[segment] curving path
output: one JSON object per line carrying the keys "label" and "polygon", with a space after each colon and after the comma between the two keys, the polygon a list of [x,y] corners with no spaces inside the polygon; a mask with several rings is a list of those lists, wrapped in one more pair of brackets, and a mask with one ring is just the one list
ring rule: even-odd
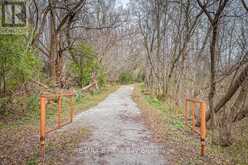
{"label": "curving path", "polygon": [[152,133],[145,127],[141,117],[140,111],[135,102],[132,100],[131,95],[133,90],[133,86],[123,86],[115,92],[111,94],[103,101],[93,108],[76,116],[75,122],[69,127],[82,126],[87,127],[91,130],[91,134],[88,140],[82,142],[76,150],[77,154],[73,158],[69,164],[102,165],[166,165],[168,163],[161,154],[164,150],[159,144],[152,142]]}

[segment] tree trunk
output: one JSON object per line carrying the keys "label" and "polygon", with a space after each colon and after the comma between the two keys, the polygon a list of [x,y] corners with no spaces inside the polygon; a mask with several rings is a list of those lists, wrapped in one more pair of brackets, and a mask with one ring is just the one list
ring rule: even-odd
{"label": "tree trunk", "polygon": [[248,80],[245,81],[247,82],[244,82],[240,91],[239,95],[236,100],[234,104],[231,108],[232,114],[232,122],[235,122],[241,120],[248,115],[248,101],[247,103],[248,99]]}
{"label": "tree trunk", "polygon": [[220,125],[218,133],[219,133],[219,140],[218,144],[220,144],[220,145],[225,147],[228,146],[232,145],[233,141],[232,136],[232,122],[230,120],[230,114],[232,113],[227,110],[229,109],[224,108],[220,122],[221,122]]}
{"label": "tree trunk", "polygon": [[213,24],[212,38],[210,46],[210,56],[211,54],[210,61],[210,83],[209,100],[210,118],[211,118],[210,125],[211,128],[214,128],[215,126],[215,121],[214,104],[214,98],[216,89],[215,78],[216,57],[216,53],[217,37],[218,26],[218,22],[217,20],[215,24]]}
{"label": "tree trunk", "polygon": [[55,74],[56,84],[61,87],[63,86],[63,82],[61,81],[63,69],[63,63],[64,65],[62,52],[58,52],[56,57],[55,64]]}
{"label": "tree trunk", "polygon": [[56,81],[56,64],[57,48],[57,44],[56,37],[53,33],[51,40],[50,46],[49,61],[49,74],[51,78],[55,83]]}

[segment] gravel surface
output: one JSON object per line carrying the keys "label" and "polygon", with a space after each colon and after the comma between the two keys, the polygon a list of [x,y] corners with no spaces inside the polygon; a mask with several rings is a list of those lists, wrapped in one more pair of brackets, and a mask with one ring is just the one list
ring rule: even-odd
{"label": "gravel surface", "polygon": [[91,132],[90,136],[86,141],[82,141],[76,150],[76,154],[72,159],[69,164],[102,165],[166,165],[168,163],[162,155],[161,152],[166,152],[164,148],[152,141],[152,133],[145,127],[141,117],[141,113],[136,104],[132,99],[131,96],[133,90],[133,86],[122,86],[115,92],[109,95],[106,99],[90,110],[81,113],[75,117],[75,122],[69,126],[70,128],[81,126],[89,128]]}

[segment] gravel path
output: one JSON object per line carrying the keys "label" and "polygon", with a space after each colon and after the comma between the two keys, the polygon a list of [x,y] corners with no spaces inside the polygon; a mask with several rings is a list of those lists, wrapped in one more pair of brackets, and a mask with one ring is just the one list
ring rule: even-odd
{"label": "gravel path", "polygon": [[110,95],[103,101],[93,108],[76,116],[75,121],[70,127],[78,126],[78,125],[90,128],[91,133],[90,138],[80,144],[75,157],[71,160],[70,164],[101,165],[164,165],[168,164],[167,162],[161,154],[164,150],[160,145],[153,142],[151,132],[145,127],[141,117],[140,111],[137,107],[136,103],[132,100],[131,95],[133,90],[133,86],[123,86]]}

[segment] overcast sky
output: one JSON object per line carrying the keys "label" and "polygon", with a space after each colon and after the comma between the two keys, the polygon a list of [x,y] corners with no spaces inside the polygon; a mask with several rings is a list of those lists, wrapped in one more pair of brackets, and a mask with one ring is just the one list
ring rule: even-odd
{"label": "overcast sky", "polygon": [[126,6],[129,1],[130,0],[117,0],[117,3],[120,3],[124,6]]}

